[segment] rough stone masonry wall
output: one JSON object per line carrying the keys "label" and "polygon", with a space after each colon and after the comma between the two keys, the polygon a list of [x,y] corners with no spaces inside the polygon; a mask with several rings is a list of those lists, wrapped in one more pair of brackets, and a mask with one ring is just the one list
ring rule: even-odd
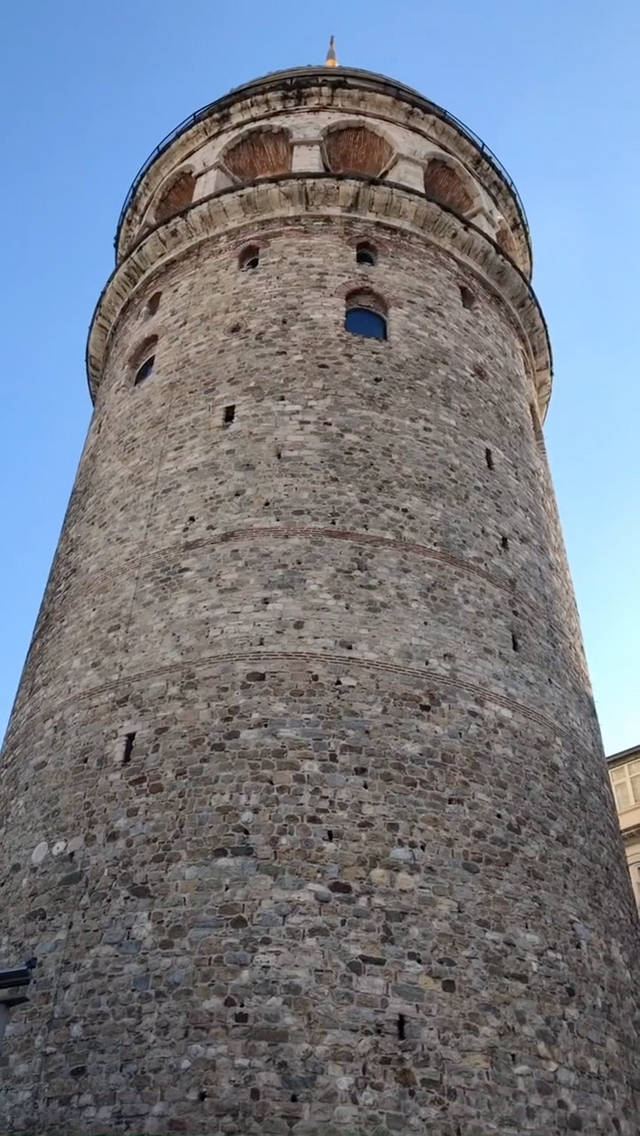
{"label": "rough stone masonry wall", "polygon": [[[3,891],[1,956],[38,955],[36,992],[7,1032],[0,1116],[2,1133],[399,1134],[636,1133],[636,919],[614,819],[560,539],[529,412],[532,396],[515,327],[500,301],[427,240],[355,221],[300,218],[209,240],[158,274],[116,327],[93,421],[13,716],[1,769]],[[389,304],[389,342],[351,337],[343,328],[345,293],[365,281]],[[155,373],[135,388],[130,361],[142,339],[158,334]],[[262,247],[258,270],[239,272],[237,254],[250,241]],[[356,267],[356,239],[377,244],[377,267]],[[145,301],[160,289],[160,310],[148,318]],[[471,310],[461,304],[461,283],[476,296]],[[129,760],[123,763],[125,735],[136,732]],[[223,427],[224,407],[234,404],[234,424]]]}

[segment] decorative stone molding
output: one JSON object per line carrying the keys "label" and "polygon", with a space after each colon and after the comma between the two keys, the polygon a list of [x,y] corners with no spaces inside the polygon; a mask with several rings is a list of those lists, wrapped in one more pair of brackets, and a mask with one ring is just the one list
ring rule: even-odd
{"label": "decorative stone molding", "polygon": [[551,354],[544,317],[529,282],[505,252],[479,227],[406,187],[385,182],[328,176],[279,178],[248,187],[231,189],[194,202],[186,211],[145,235],[116,269],[103,292],[94,315],[87,348],[87,367],[92,398],[97,395],[108,342],[120,315],[151,274],[199,242],[270,219],[298,216],[360,216],[373,224],[406,229],[447,250],[482,279],[508,307],[533,362],[540,418],[544,420],[551,392]]}

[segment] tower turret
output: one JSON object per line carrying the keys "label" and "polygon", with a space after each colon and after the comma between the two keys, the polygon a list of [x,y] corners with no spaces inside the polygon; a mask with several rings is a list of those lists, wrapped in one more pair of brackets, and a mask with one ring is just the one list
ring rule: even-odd
{"label": "tower turret", "polygon": [[115,269],[100,298],[89,334],[87,365],[95,411],[10,724],[0,771],[3,858],[2,929],[5,952],[38,959],[34,995],[6,1032],[2,1131],[44,1133],[430,1133],[636,1133],[637,917],[623,859],[542,437],[552,378],[548,334],[532,288],[529,228],[514,185],[489,148],[449,113],[399,83],[365,71],[325,66],[280,72],[247,84],[195,114],[158,147],[133,183],[118,225]]}

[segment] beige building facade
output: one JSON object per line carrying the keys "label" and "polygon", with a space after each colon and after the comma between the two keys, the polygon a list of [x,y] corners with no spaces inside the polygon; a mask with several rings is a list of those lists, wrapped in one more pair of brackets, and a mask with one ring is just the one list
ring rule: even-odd
{"label": "beige building facade", "polygon": [[609,772],[622,834],[629,871],[636,901],[640,907],[640,745],[612,755],[608,758]]}

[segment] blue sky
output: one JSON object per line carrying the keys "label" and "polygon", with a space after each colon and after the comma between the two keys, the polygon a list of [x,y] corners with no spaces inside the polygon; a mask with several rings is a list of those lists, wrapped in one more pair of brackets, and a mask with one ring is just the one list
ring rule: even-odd
{"label": "blue sky", "polygon": [[128,186],[149,152],[183,118],[230,88],[274,69],[321,62],[333,31],[342,63],[384,73],[420,90],[458,116],[487,142],[513,176],[528,212],[534,243],[534,282],[549,324],[555,359],[555,388],[545,433],[582,621],[598,710],[608,753],[640,742],[639,541],[638,533],[640,392],[638,358],[640,228],[637,217],[640,150],[638,135],[640,6],[633,0],[451,0],[445,5],[421,0],[263,3],[247,0],[13,0],[3,9],[0,81],[4,176],[0,181],[2,240],[2,301],[0,315],[4,369],[0,448],[2,646],[0,652],[0,730],[8,715],[51,562],[90,413],[84,370],[86,332],[96,299],[112,267],[115,224]]}

